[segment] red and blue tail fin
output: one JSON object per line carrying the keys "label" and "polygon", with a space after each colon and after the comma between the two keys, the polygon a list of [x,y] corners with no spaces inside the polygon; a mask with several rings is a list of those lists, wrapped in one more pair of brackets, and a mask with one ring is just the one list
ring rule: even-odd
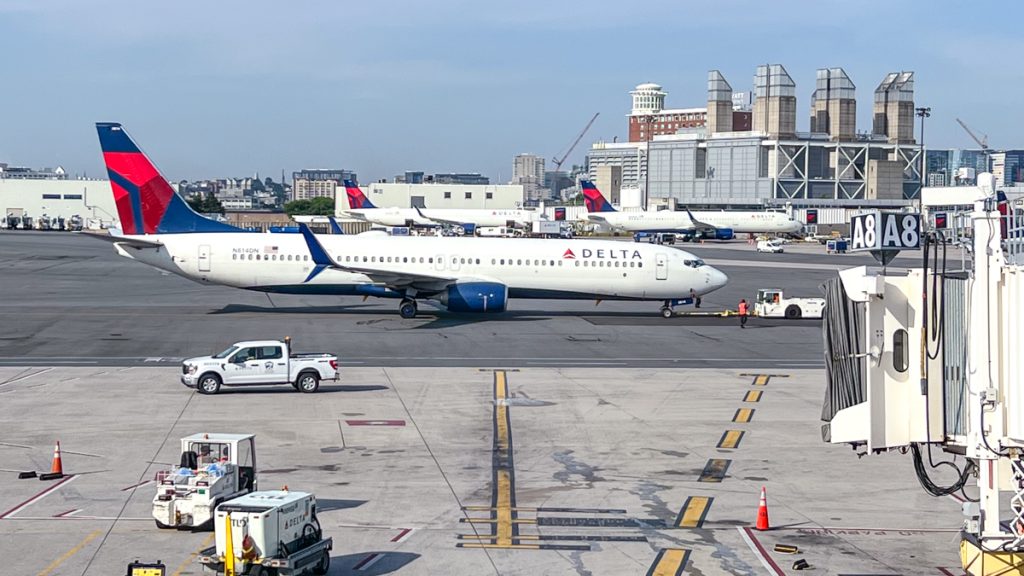
{"label": "red and blue tail fin", "polygon": [[346,190],[350,209],[373,209],[377,207],[366,197],[358,186],[352,180],[344,180],[343,184]]}
{"label": "red and blue tail fin", "polygon": [[592,182],[587,180],[582,180],[580,183],[584,197],[585,206],[588,212],[614,212],[616,211]]}
{"label": "red and blue tail fin", "polygon": [[127,133],[119,123],[97,123],[97,130],[123,233],[129,235],[207,232],[241,232],[241,229],[203,217],[195,212],[171,187]]}

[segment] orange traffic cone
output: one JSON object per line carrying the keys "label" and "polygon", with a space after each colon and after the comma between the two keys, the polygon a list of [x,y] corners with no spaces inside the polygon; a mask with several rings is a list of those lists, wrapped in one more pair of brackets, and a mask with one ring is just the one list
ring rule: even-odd
{"label": "orange traffic cone", "polygon": [[759,504],[755,528],[762,531],[769,530],[769,523],[766,496],[766,491],[765,487],[762,487]]}
{"label": "orange traffic cone", "polygon": [[63,471],[61,458],[60,445],[58,440],[55,445],[52,464],[51,470],[51,474],[58,474],[63,475]]}

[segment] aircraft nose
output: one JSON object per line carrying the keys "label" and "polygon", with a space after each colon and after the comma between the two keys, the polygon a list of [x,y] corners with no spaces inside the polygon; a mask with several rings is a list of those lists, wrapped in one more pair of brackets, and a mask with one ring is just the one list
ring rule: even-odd
{"label": "aircraft nose", "polygon": [[708,266],[707,275],[707,292],[711,292],[725,286],[728,282],[728,278],[726,274],[715,268]]}

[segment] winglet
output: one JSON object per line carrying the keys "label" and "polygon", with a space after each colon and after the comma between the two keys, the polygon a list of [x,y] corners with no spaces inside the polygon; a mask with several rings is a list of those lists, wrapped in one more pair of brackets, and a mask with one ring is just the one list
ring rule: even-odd
{"label": "winglet", "polygon": [[327,216],[331,226],[332,234],[339,234],[337,235],[344,234],[342,229],[336,220],[333,216]]}
{"label": "winglet", "polygon": [[303,283],[309,282],[327,268],[334,266],[334,262],[309,228],[305,223],[299,223],[300,232],[303,236],[315,266]]}

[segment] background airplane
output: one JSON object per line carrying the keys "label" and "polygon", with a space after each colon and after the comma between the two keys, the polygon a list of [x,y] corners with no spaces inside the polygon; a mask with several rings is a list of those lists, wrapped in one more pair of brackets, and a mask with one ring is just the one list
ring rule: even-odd
{"label": "background airplane", "polygon": [[420,208],[378,208],[369,200],[358,186],[347,179],[344,184],[349,205],[347,213],[356,218],[383,226],[437,226],[446,225],[462,227],[468,234],[478,227],[501,226],[529,228],[535,220],[541,219],[540,211],[513,209],[444,209]]}
{"label": "background airplane", "polygon": [[420,299],[431,300],[454,312],[503,312],[510,298],[661,301],[661,314],[671,317],[672,307],[725,286],[728,277],[689,252],[667,247],[603,240],[567,240],[339,235],[316,236],[304,225],[300,225],[301,234],[252,233],[199,216],[179,197],[118,123],[98,123],[97,128],[122,228],[122,235],[109,237],[119,254],[205,284],[220,284],[248,290],[279,293],[374,296],[400,299],[399,312],[405,318],[415,317]]}
{"label": "background airplane", "polygon": [[790,233],[799,231],[802,225],[784,213],[773,211],[674,211],[670,210],[625,212],[617,211],[605,198],[591,181],[581,181],[588,220],[622,230],[633,232],[691,232],[706,233],[726,239],[736,233]]}

